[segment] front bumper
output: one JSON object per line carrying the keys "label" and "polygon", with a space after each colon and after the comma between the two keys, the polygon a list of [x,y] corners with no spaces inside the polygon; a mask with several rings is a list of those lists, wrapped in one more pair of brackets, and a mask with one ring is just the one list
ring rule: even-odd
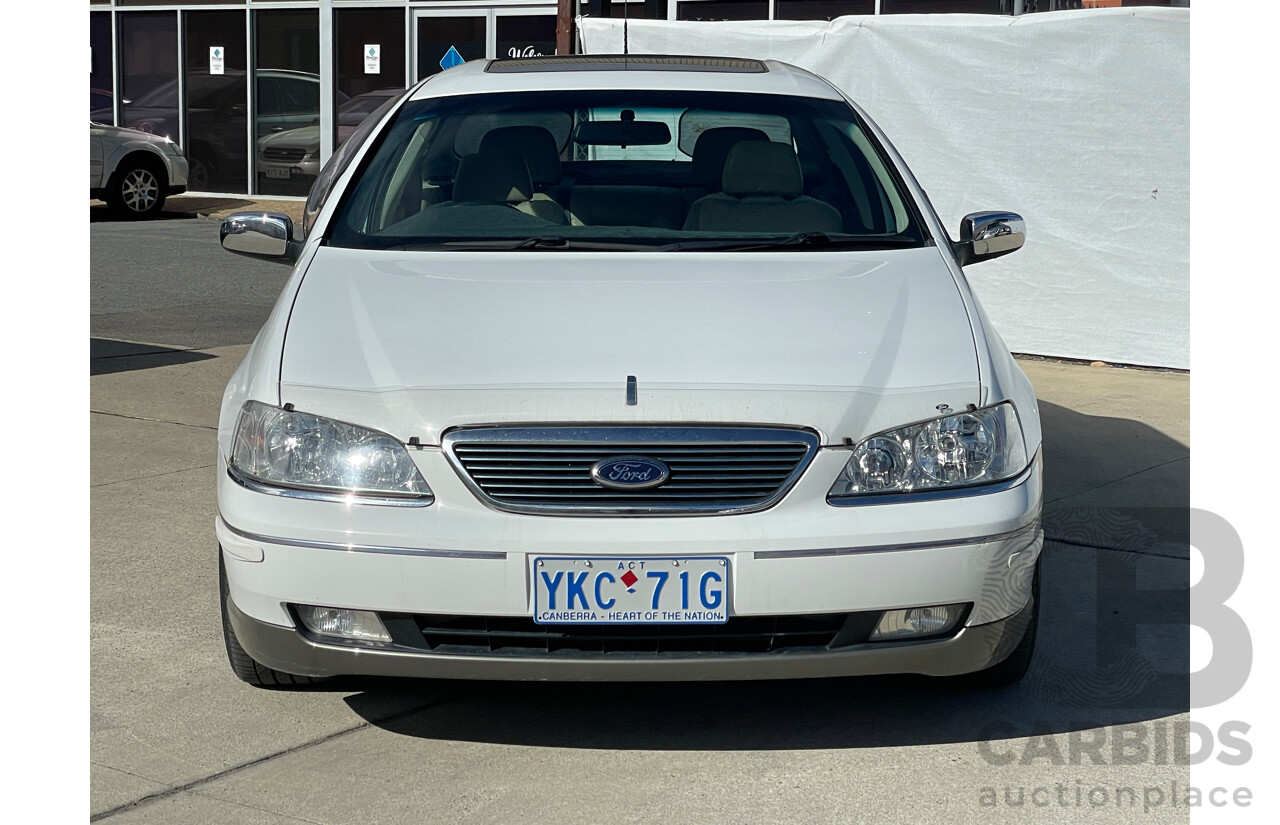
{"label": "front bumper", "polygon": [[702,654],[677,657],[621,653],[587,659],[547,656],[480,656],[394,651],[323,644],[303,636],[298,630],[269,624],[248,617],[231,602],[227,605],[229,619],[241,645],[257,662],[283,672],[308,676],[364,675],[398,677],[543,681],[688,681],[753,680],[903,674],[950,676],[975,672],[1004,661],[1024,636],[1035,609],[1030,599],[1020,610],[1007,618],[980,625],[965,627],[949,638],[927,641],[861,644],[835,650],[749,654]]}
{"label": "front bumper", "polygon": [[[422,450],[415,457],[438,498],[428,507],[385,507],[287,498],[244,489],[220,465],[218,538],[224,552],[237,630],[245,649],[266,666],[301,675],[356,673],[468,678],[557,679],[732,679],[907,672],[942,675],[972,671],[1000,660],[1022,634],[1018,614],[1030,601],[1032,575],[1044,540],[1040,527],[1041,463],[1038,455],[1021,481],[1005,489],[958,496],[851,507],[829,506],[824,495],[847,454],[824,449],[782,502],[763,512],[690,518],[579,518],[518,515],[488,509],[468,490],[438,451]],[[314,642],[297,634],[289,603],[410,614],[510,617],[532,616],[531,558],[538,556],[719,556],[729,559],[729,615],[751,617],[844,613],[963,603],[972,604],[962,629],[953,638],[905,643],[877,643],[834,650],[777,652],[760,655],[693,654],[684,658],[623,656],[603,659],[483,657],[351,648]]]}

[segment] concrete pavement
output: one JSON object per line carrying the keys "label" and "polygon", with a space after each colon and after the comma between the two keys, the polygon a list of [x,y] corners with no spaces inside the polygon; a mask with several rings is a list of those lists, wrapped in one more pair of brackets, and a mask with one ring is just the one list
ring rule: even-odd
{"label": "concrete pavement", "polygon": [[[1161,787],[1189,781],[1186,765],[1069,763],[1071,741],[1114,740],[1124,724],[1156,734],[1186,721],[1187,627],[1150,627],[1130,638],[1110,626],[1121,619],[1186,621],[1189,375],[1024,361],[1043,403],[1047,492],[1045,594],[1041,641],[1033,671],[1019,687],[995,694],[911,679],[828,680],[804,683],[591,686],[355,680],[314,691],[259,691],[237,682],[227,667],[217,618],[213,431],[221,388],[247,348],[237,345],[194,351],[196,358],[91,377],[92,441],[91,811],[94,819],[116,823],[621,822],[917,822],[928,816],[975,824],[1034,814],[998,797],[1006,789],[1067,788],[1066,802],[1033,811],[1037,821],[1096,821],[1100,812],[1074,803],[1073,788]],[[1185,821],[1186,809],[1159,808],[1146,815],[1138,808],[1108,803],[1107,820]],[[1106,581],[1136,570],[1143,592],[1110,591]],[[1045,741],[1058,744],[1060,760],[1044,750]]]}

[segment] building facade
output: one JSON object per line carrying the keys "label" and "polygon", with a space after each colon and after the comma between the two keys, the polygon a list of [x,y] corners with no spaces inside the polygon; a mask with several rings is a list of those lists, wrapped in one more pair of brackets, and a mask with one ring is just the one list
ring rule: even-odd
{"label": "building facade", "polygon": [[[147,0],[90,0],[91,72],[91,120],[169,136],[184,147],[191,165],[190,192],[303,197],[329,155],[390,93],[464,60],[555,54],[557,42],[557,0],[187,0],[175,4]],[[1190,5],[1187,0],[791,0],[573,0],[574,14],[674,20],[830,19],[844,15],[956,12],[994,14],[1021,14],[1100,5]]]}

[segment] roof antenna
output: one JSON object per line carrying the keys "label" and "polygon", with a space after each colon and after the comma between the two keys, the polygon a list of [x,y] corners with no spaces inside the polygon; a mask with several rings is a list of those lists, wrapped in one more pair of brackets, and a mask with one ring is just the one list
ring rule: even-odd
{"label": "roof antenna", "polygon": [[[628,0],[623,0],[624,12],[624,56],[629,55],[628,30],[628,12],[629,4]],[[626,65],[626,61],[624,59],[624,66]]]}

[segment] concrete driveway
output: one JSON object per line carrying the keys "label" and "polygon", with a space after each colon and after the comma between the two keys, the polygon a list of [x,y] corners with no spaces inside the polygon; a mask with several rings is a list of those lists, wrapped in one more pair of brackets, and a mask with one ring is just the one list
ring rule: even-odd
{"label": "concrete driveway", "polygon": [[[889,678],[734,684],[594,685],[348,680],[310,691],[268,692],[238,683],[227,666],[218,619],[213,438],[220,394],[283,280],[284,268],[238,260],[216,250],[216,223],[196,218],[130,226],[93,224],[91,427],[91,821],[290,823],[917,822],[1066,821],[1186,821],[1188,810],[1170,803],[1186,789],[1188,549],[1189,375],[1024,360],[1044,406],[1047,535],[1041,636],[1033,670],[1020,686],[1002,691],[974,691],[949,681]],[[160,250],[185,249],[181,267]]]}

